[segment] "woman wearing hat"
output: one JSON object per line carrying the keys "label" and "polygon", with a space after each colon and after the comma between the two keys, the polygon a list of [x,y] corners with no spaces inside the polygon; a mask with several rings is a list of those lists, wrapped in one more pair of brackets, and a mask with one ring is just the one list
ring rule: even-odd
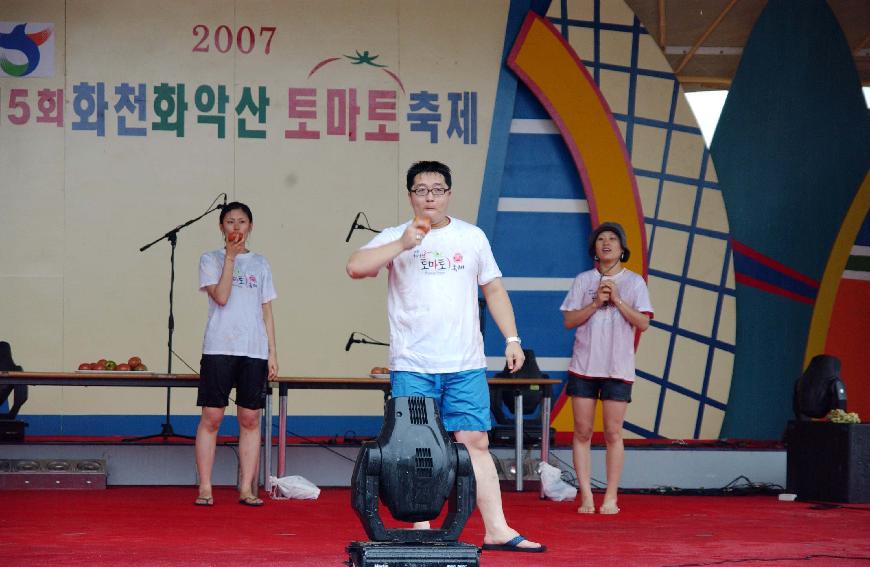
{"label": "woman wearing hat", "polygon": [[581,501],[577,513],[595,513],[595,507],[590,483],[591,463],[591,441],[596,402],[602,401],[606,457],[607,488],[599,512],[603,514],[618,514],[617,493],[624,460],[624,451],[621,431],[635,376],[635,333],[647,330],[653,311],[646,284],[642,277],[622,266],[630,255],[623,228],[616,222],[603,222],[591,233],[588,249],[596,268],[580,273],[575,279],[561,307],[566,328],[576,330],[566,392],[571,398],[574,417],[573,461],[578,479]]}

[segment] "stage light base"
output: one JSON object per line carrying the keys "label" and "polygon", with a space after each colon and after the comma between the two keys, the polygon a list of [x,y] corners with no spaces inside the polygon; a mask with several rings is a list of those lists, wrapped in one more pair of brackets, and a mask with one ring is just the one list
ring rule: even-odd
{"label": "stage light base", "polygon": [[350,557],[345,563],[351,567],[479,567],[479,561],[480,549],[474,545],[458,542],[408,543],[382,542],[368,542],[352,541],[346,549]]}

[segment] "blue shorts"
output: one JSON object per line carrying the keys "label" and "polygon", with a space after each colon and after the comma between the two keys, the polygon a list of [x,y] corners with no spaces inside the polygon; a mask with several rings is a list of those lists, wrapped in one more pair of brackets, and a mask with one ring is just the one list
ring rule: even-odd
{"label": "blue shorts", "polygon": [[436,374],[402,371],[394,371],[390,373],[392,397],[419,396],[434,398],[441,415],[442,422],[447,431],[487,431],[491,429],[490,400],[485,368],[466,371]]}

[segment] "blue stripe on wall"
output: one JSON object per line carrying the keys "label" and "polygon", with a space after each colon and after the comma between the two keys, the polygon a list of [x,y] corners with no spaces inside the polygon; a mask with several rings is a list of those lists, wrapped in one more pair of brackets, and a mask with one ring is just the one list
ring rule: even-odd
{"label": "blue stripe on wall", "polygon": [[[19,415],[19,419],[29,423],[24,434],[29,435],[111,436],[138,436],[159,433],[165,420],[165,415]],[[287,418],[288,435],[301,436],[353,436],[372,437],[378,435],[382,421],[382,416],[291,416]],[[184,435],[195,435],[200,416],[183,415],[171,417],[171,423],[175,432]],[[238,424],[235,416],[227,416],[223,419],[218,435],[238,436]],[[273,417],[273,433],[277,434],[278,417]]]}
{"label": "blue stripe on wall", "polygon": [[[587,236],[591,232],[589,214],[535,213],[514,213],[502,212],[499,217],[493,241],[493,252],[505,277],[573,277],[583,270],[591,268],[587,250]],[[534,227],[535,237],[530,238],[523,235],[530,227]],[[556,251],[552,246],[559,246]]]}
{"label": "blue stripe on wall", "polygon": [[[574,331],[564,328],[562,315],[559,308],[566,294],[565,292],[540,292],[516,291],[511,293],[511,300],[514,306],[517,324],[523,339],[523,347],[534,350],[538,357],[571,357]],[[492,355],[504,355],[504,340],[487,311],[486,318],[486,329],[492,331],[485,334],[485,351]]]}
{"label": "blue stripe on wall", "polygon": [[541,119],[550,120],[551,116],[532,92],[525,86],[525,85],[521,85],[517,90],[514,103],[513,118],[524,119]]}
{"label": "blue stripe on wall", "polygon": [[735,251],[734,254],[734,266],[737,273],[744,274],[764,282],[807,298],[814,299],[817,293],[817,289],[809,284],[800,281],[788,275],[778,271],[754,259]]}
{"label": "blue stripe on wall", "polygon": [[569,198],[578,198],[584,195],[573,161],[561,136],[530,134],[511,134],[508,143],[506,162],[500,197]]}
{"label": "blue stripe on wall", "polygon": [[868,214],[864,220],[857,236],[855,244],[862,246],[870,246],[870,214]]}

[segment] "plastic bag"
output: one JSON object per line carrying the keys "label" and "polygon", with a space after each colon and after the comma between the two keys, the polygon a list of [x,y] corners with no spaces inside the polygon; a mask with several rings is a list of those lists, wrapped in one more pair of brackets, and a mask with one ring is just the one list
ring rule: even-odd
{"label": "plastic bag", "polygon": [[271,499],[317,499],[320,494],[320,490],[317,486],[301,476],[289,476],[278,478],[270,475],[270,480],[272,487]]}
{"label": "plastic bag", "polygon": [[538,468],[538,472],[542,485],[544,495],[552,500],[557,501],[572,500],[576,498],[577,493],[577,489],[561,479],[562,470],[544,462],[540,462]]}

